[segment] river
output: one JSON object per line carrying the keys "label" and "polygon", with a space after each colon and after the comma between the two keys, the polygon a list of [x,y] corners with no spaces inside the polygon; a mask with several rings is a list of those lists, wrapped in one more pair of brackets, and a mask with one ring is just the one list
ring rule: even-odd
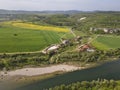
{"label": "river", "polygon": [[108,62],[103,64],[96,67],[91,68],[87,69],[81,70],[76,71],[67,73],[62,75],[59,75],[55,77],[51,78],[41,81],[36,82],[28,85],[17,88],[16,90],[45,90],[43,89],[48,88],[53,87],[57,85],[66,84],[66,85],[71,83],[79,81],[83,81],[87,80],[88,81],[97,80],[98,78],[103,79],[109,79],[107,80],[111,79],[118,80],[120,79],[120,60],[115,60],[117,61]]}
{"label": "river", "polygon": [[46,88],[53,87],[57,85],[65,84],[69,84],[74,82],[88,80],[86,81],[97,80],[98,78],[103,79],[109,79],[107,80],[112,79],[119,80],[120,78],[120,60],[118,60],[116,61],[108,62],[96,67],[87,69],[81,70],[76,71],[61,75],[57,76],[53,78],[48,79],[41,81],[39,81],[35,83],[28,85],[25,86],[17,89],[18,90],[42,90]]}

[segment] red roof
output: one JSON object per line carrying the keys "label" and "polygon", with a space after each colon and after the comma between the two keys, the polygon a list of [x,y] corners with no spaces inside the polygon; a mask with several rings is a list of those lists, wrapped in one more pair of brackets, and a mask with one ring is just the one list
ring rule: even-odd
{"label": "red roof", "polygon": [[90,48],[90,46],[89,45],[85,45],[81,48],[86,49]]}

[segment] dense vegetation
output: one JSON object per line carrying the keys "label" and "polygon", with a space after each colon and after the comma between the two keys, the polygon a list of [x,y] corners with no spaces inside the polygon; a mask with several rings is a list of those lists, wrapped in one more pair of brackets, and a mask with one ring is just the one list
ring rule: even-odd
{"label": "dense vegetation", "polygon": [[63,52],[58,55],[53,56],[52,61],[53,63],[60,62],[68,62],[72,61],[70,62],[74,61],[85,62],[85,63],[94,62],[98,62],[110,59],[115,58],[120,58],[120,49],[116,49],[116,50],[105,51],[101,50],[97,50],[94,52],[89,53],[91,52]]}
{"label": "dense vegetation", "polygon": [[0,69],[6,68],[5,69],[7,70],[19,68],[21,68],[25,66],[36,66],[34,65],[38,66],[49,65],[50,64],[49,59],[50,58],[49,55],[45,55],[41,53],[35,53],[31,54],[33,53],[29,54],[31,53],[27,53],[25,54],[12,54],[8,55],[6,54],[0,55]]}
{"label": "dense vegetation", "polygon": [[119,90],[120,88],[120,81],[108,80],[104,80],[106,79],[102,80],[98,80],[96,81],[94,80],[90,82],[89,81],[85,81],[74,83],[67,85],[63,85],[65,84],[58,86],[57,86],[53,88],[49,88],[48,90]]}
{"label": "dense vegetation", "polygon": [[[75,29],[80,30],[84,30],[82,31],[88,30],[91,28],[89,27],[102,28],[120,28],[119,23],[120,25],[120,12],[88,12],[84,13],[85,12],[81,13],[76,13],[70,14],[68,13],[64,14],[66,13],[58,14],[48,14],[50,15],[44,14],[1,14],[0,17],[1,21],[12,20],[20,20],[27,21],[38,24],[42,24],[44,25],[46,24],[60,26],[73,26]],[[86,19],[82,21],[80,21],[80,17],[81,19],[82,17],[86,17]]]}
{"label": "dense vegetation", "polygon": [[58,51],[57,54],[56,54],[52,52],[51,52],[47,55],[40,53],[33,53],[17,54],[1,54],[0,57],[0,69],[6,68],[7,70],[12,69],[21,68],[25,66],[44,66],[54,64],[60,64],[66,62],[80,62],[85,64],[88,63],[92,63],[99,62],[115,58],[120,58],[120,49],[112,50],[108,51],[104,51],[98,50],[94,52],[91,53],[87,52],[66,52],[65,49],[62,49]]}
{"label": "dense vegetation", "polygon": [[[34,23],[39,23],[37,24],[41,23],[53,25],[58,26],[69,26],[76,30],[82,31],[84,32],[89,31],[91,27],[96,28],[120,28],[119,23],[120,25],[120,13],[118,12],[106,12],[108,13],[100,12],[96,12],[92,13],[88,13],[74,14],[70,15],[72,14],[63,14],[43,16],[37,16],[39,15],[34,16],[34,18],[28,21],[32,21]],[[79,20],[84,17],[85,17],[87,18],[83,20]]]}

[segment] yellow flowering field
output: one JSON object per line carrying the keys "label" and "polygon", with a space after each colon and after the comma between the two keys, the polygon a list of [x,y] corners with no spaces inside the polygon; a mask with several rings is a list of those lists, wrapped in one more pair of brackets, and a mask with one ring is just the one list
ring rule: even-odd
{"label": "yellow flowering field", "polygon": [[69,29],[67,28],[63,28],[52,26],[42,26],[28,23],[18,22],[12,22],[12,24],[11,22],[12,26],[23,28],[31,29],[40,30],[47,30],[51,31],[64,32],[69,32]]}

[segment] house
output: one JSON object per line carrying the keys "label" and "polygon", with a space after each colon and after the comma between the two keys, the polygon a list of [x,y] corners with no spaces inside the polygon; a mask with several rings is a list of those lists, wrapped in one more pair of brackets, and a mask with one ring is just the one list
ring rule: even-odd
{"label": "house", "polygon": [[106,28],[105,28],[102,30],[106,33],[108,33],[110,31]]}
{"label": "house", "polygon": [[82,44],[79,48],[80,51],[85,51],[90,52],[94,52],[95,50],[91,48],[91,46],[87,44],[83,45]]}
{"label": "house", "polygon": [[50,47],[46,50],[49,51],[57,50],[59,47],[58,45],[54,45]]}
{"label": "house", "polygon": [[82,39],[82,37],[78,36],[74,39],[75,42],[80,43]]}
{"label": "house", "polygon": [[65,39],[61,39],[61,41],[63,45],[67,45],[70,44],[70,41]]}
{"label": "house", "polygon": [[87,18],[88,17],[84,17],[80,18],[80,20],[81,21]]}
{"label": "house", "polygon": [[110,34],[114,33],[114,30],[110,29],[109,32]]}
{"label": "house", "polygon": [[94,52],[95,50],[91,48],[89,48],[88,47],[87,52]]}
{"label": "house", "polygon": [[90,27],[90,28],[91,33],[94,29],[93,27]]}
{"label": "house", "polygon": [[116,33],[120,32],[120,29],[116,29],[106,28],[92,28],[91,26],[90,31],[90,32],[103,31],[104,33],[108,33],[113,34],[111,33]]}
{"label": "house", "polygon": [[87,44],[83,45],[82,45],[79,47],[80,51],[85,51],[91,47]]}
{"label": "house", "polygon": [[51,46],[50,46],[43,50],[42,53],[47,54],[52,51],[56,52],[60,47],[60,45],[53,45]]}
{"label": "house", "polygon": [[86,49],[90,48],[91,47],[87,44],[86,44],[81,48]]}

